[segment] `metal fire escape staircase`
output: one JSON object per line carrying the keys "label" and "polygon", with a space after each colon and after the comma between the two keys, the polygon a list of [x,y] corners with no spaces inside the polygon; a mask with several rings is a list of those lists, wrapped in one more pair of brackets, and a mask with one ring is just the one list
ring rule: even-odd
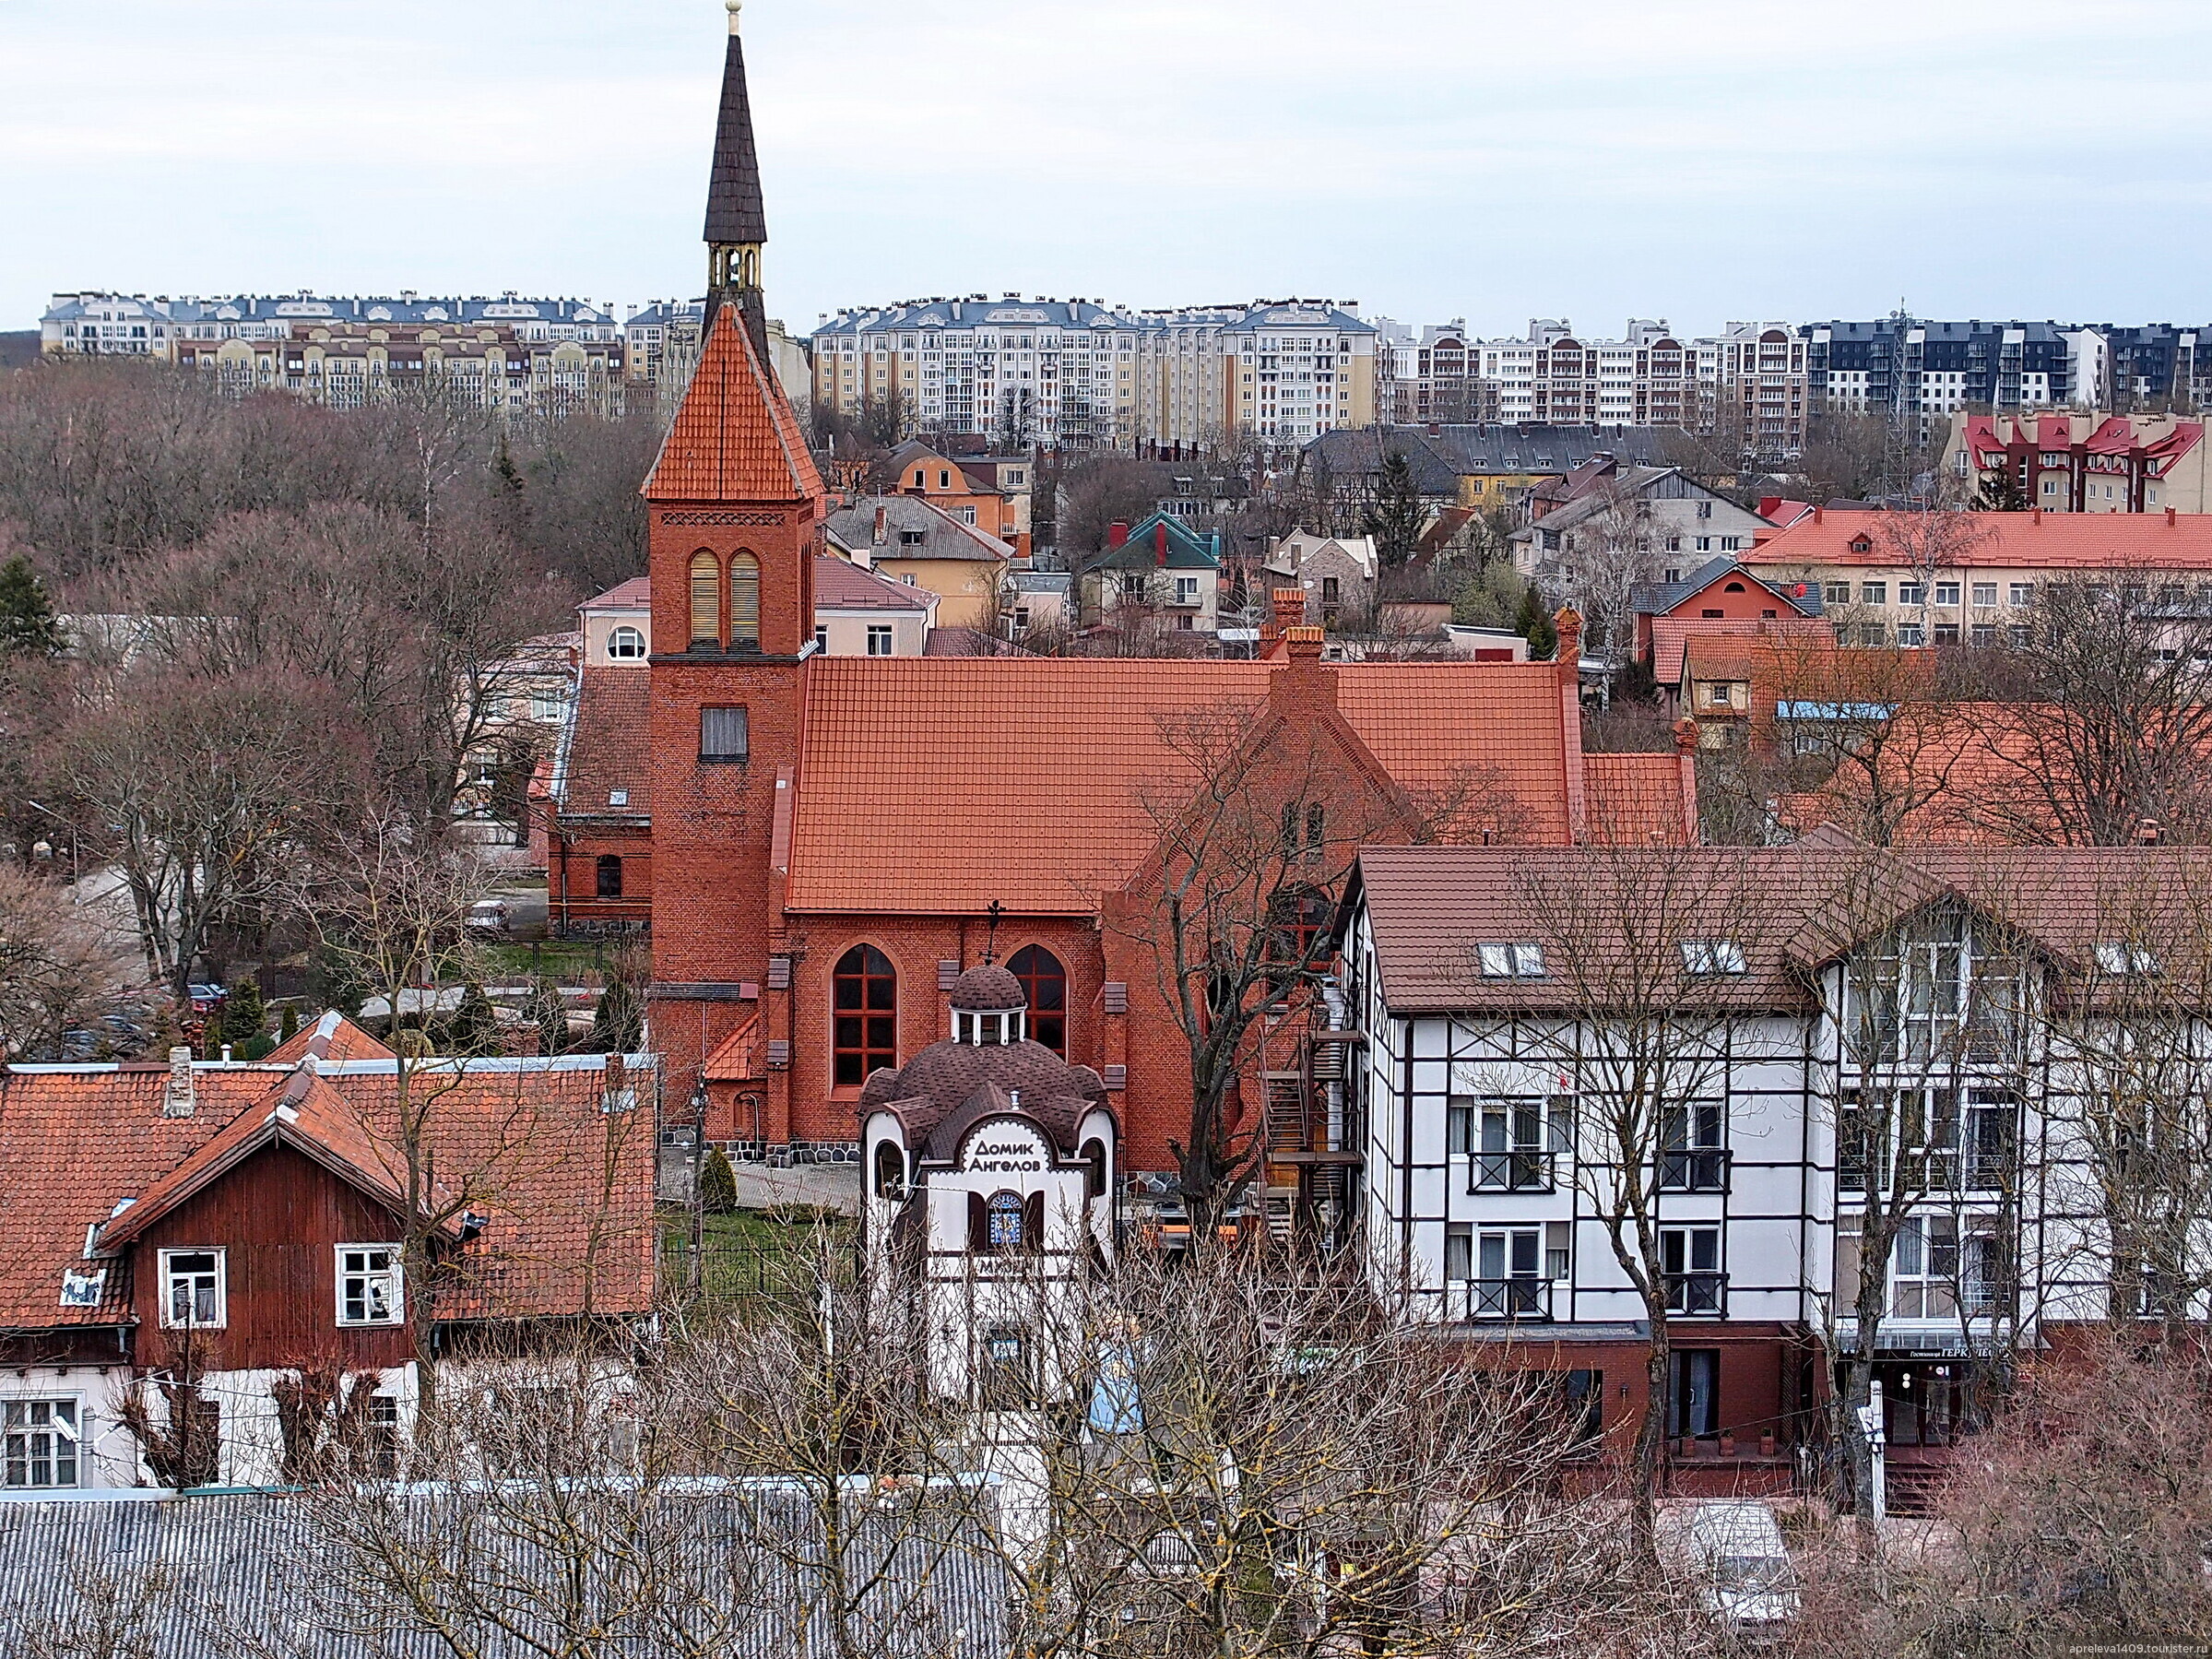
{"label": "metal fire escape staircase", "polygon": [[1260,1180],[1266,1222],[1272,1238],[1335,1244],[1352,1210],[1352,1172],[1363,1160],[1346,1090],[1350,1049],[1366,1039],[1356,1031],[1337,1028],[1341,1015],[1332,1016],[1338,999],[1325,994],[1292,998],[1271,1012],[1260,1037],[1265,1144]]}

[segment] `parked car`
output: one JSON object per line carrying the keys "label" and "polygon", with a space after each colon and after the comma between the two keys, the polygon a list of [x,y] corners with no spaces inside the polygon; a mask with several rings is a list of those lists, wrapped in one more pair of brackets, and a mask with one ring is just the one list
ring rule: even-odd
{"label": "parked car", "polygon": [[1700,1571],[1700,1590],[1709,1611],[1731,1634],[1747,1641],[1762,1643],[1780,1640],[1801,1608],[1799,1590],[1780,1528],[1768,1505],[1752,1500],[1706,1501],[1696,1505],[1689,1519],[1688,1538]]}
{"label": "parked car", "polygon": [[188,986],[188,995],[193,1013],[205,1015],[219,1011],[227,1001],[227,992],[223,987],[215,984],[193,983]]}
{"label": "parked car", "polygon": [[493,937],[503,936],[507,929],[508,916],[506,904],[498,899],[485,899],[472,903],[467,919],[468,931],[481,936]]}

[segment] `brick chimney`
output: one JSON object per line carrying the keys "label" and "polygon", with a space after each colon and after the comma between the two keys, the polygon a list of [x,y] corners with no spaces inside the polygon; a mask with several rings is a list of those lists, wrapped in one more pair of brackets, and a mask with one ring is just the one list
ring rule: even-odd
{"label": "brick chimney", "polygon": [[1168,562],[1168,538],[1166,522],[1163,519],[1155,524],[1153,536],[1155,563],[1158,567],[1165,568]]}
{"label": "brick chimney", "polygon": [[1568,685],[1578,685],[1581,650],[1582,618],[1570,607],[1563,607],[1555,617],[1557,645],[1555,659],[1560,679]]}
{"label": "brick chimney", "polygon": [[1307,597],[1304,587],[1279,587],[1271,590],[1271,618],[1274,633],[1278,637],[1287,635],[1291,630],[1301,627],[1305,622]]}
{"label": "brick chimney", "polygon": [[872,534],[872,545],[880,547],[885,544],[887,538],[887,507],[880,504],[875,508]]}
{"label": "brick chimney", "polygon": [[602,1111],[610,1114],[627,1111],[635,1106],[635,1096],[630,1089],[625,1057],[619,1053],[609,1053],[604,1060]]}
{"label": "brick chimney", "polygon": [[1126,546],[1129,539],[1129,524],[1122,520],[1115,520],[1109,525],[1107,538],[1107,547],[1109,551],[1118,550]]}
{"label": "brick chimney", "polygon": [[1324,629],[1299,623],[1283,629],[1286,660],[1270,675],[1269,698],[1272,708],[1290,718],[1305,717],[1334,708],[1337,703],[1336,671],[1321,666]]}
{"label": "brick chimney", "polygon": [[2162,838],[2162,826],[2157,818],[2146,817],[2140,820],[2136,827],[2135,837],[2137,844],[2147,847],[2159,845]]}
{"label": "brick chimney", "polygon": [[165,1083],[162,1115],[171,1118],[192,1118],[195,1112],[195,1097],[191,1049],[184,1047],[172,1047],[169,1051],[169,1072]]}

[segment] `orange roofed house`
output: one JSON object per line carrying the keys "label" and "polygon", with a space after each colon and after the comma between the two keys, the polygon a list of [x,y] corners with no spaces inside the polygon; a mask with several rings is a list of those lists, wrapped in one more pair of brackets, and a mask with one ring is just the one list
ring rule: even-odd
{"label": "orange roofed house", "polygon": [[1688,839],[1697,818],[1686,756],[1583,756],[1573,673],[1547,664],[1322,665],[1320,630],[1290,629],[1263,661],[825,657],[813,640],[817,556],[824,544],[825,491],[759,340],[761,215],[739,49],[732,35],[707,231],[715,298],[701,363],[645,488],[650,520],[651,1036],[667,1069],[666,1111],[697,1110],[710,1141],[799,1159],[852,1157],[865,1079],[949,1036],[943,988],[987,958],[1009,967],[1024,989],[1030,1034],[1074,1063],[1096,1067],[1125,1131],[1129,1167],[1160,1170],[1189,1106],[1181,1036],[1123,894],[1157,878],[1160,828],[1198,788],[1198,752],[1319,756],[1312,833],[1331,845],[1361,824],[1410,838],[1423,801],[1459,792],[1458,834],[1561,845],[1593,838]]}
{"label": "orange roofed house", "polygon": [[[400,1117],[401,1065],[385,1047],[333,1013],[258,1062],[197,1062],[180,1048],[168,1063],[14,1065],[0,1069],[0,1167],[10,1172],[0,1230],[0,1481],[8,1489],[293,1483],[312,1476],[316,1450],[340,1432],[339,1401],[288,1416],[303,1381],[339,1373],[346,1428],[375,1456],[396,1451],[420,1395],[420,1330],[454,1366],[517,1350],[550,1332],[620,1329],[651,1313],[654,1286],[652,1062],[647,1056],[412,1061],[404,1087],[434,1180],[409,1194]],[[135,1398],[176,1445],[148,1444],[127,1426]],[[406,1259],[410,1202],[424,1245],[421,1284]],[[424,1320],[407,1316],[419,1291]]]}

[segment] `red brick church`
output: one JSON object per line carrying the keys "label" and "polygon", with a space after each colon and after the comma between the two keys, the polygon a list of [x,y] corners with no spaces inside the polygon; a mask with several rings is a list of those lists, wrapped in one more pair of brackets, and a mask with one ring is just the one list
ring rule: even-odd
{"label": "red brick church", "polygon": [[1564,846],[1592,839],[1694,836],[1695,800],[1685,756],[1583,754],[1572,647],[1560,664],[1409,663],[1326,666],[1320,629],[1272,630],[1271,658],[1255,661],[1058,659],[1026,657],[826,659],[815,653],[811,577],[831,502],[790,406],[766,364],[759,260],[765,237],[740,48],[733,15],[705,235],[711,251],[708,338],[695,375],[644,490],[650,512],[651,1044],[663,1055],[671,1123],[698,1103],[708,1139],[799,1155],[847,1156],[858,1141],[858,1108],[867,1077],[949,1036],[944,988],[989,957],[1021,979],[1030,1009],[1030,1035],[1072,1062],[1095,1068],[1126,1130],[1126,1167],[1169,1168],[1190,1096],[1180,1027],[1143,929],[1126,924],[1157,899],[1161,829],[1179,800],[1201,792],[1188,733],[1224,722],[1235,734],[1224,752],[1298,755],[1348,807],[1329,820],[1308,778],[1317,839],[1354,824],[1370,839],[1408,839],[1422,832],[1410,803],[1478,779],[1481,811],[1463,813],[1457,834]]}

